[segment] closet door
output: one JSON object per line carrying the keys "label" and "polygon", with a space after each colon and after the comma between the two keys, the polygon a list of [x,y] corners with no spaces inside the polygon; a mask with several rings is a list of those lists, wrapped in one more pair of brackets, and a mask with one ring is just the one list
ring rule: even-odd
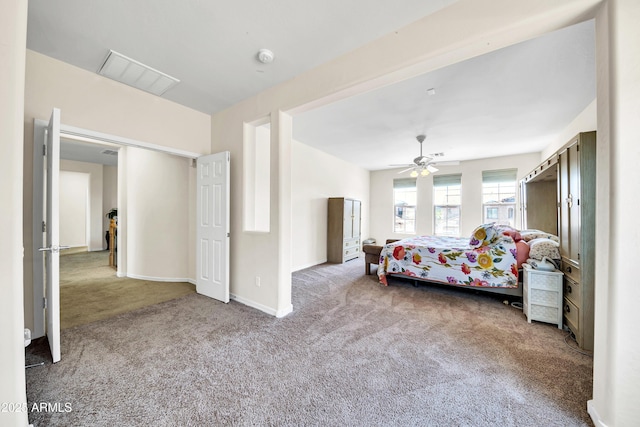
{"label": "closet door", "polygon": [[580,263],[581,231],[581,209],[580,205],[581,201],[580,170],[579,148],[581,148],[578,142],[569,147],[568,151],[569,157],[568,172],[569,170],[569,197],[570,201],[569,214],[569,251],[567,254],[570,259],[578,264]]}
{"label": "closet door", "polygon": [[562,257],[569,257],[570,251],[570,200],[569,196],[570,192],[569,179],[569,150],[566,149],[559,153],[559,181],[558,185],[559,195],[559,235],[561,246],[560,248]]}
{"label": "closet door", "polygon": [[354,201],[349,199],[344,199],[344,210],[343,217],[344,225],[343,229],[344,235],[344,239],[349,239],[353,237],[354,227],[353,228],[354,205]]}
{"label": "closet door", "polygon": [[357,200],[353,200],[353,222],[352,237],[356,238],[360,238],[361,206],[361,202]]}

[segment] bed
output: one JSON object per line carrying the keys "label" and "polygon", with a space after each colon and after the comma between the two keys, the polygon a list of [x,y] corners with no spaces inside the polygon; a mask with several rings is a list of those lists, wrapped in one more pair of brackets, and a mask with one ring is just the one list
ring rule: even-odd
{"label": "bed", "polygon": [[[382,248],[377,272],[380,283],[388,285],[388,276],[396,276],[460,287],[464,287],[513,296],[522,296],[522,292],[519,270],[521,264],[533,256],[539,259],[546,255],[550,259],[560,259],[556,236],[536,230],[526,230],[520,231],[510,227],[493,224],[484,224],[477,227],[469,238],[462,238],[435,236],[420,236],[403,239],[386,245]],[[535,246],[532,254],[531,241]]]}

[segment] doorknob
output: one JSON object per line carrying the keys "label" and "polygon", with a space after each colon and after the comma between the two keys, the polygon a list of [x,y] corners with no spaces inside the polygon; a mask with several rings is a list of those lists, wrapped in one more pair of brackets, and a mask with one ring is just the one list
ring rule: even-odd
{"label": "doorknob", "polygon": [[39,248],[38,250],[42,252],[46,251],[54,253],[58,253],[61,250],[69,249],[71,247],[62,245],[60,246],[52,245],[54,246]]}

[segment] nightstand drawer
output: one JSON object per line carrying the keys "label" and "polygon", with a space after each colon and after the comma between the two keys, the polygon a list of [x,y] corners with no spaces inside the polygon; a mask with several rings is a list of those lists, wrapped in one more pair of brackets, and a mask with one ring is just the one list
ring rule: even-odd
{"label": "nightstand drawer", "polygon": [[581,285],[565,275],[564,286],[563,284],[564,292],[564,296],[573,303],[576,307],[580,308],[582,299],[582,289]]}
{"label": "nightstand drawer", "polygon": [[558,319],[562,318],[561,308],[556,306],[540,305],[529,302],[528,310],[530,319],[544,322],[558,324]]}

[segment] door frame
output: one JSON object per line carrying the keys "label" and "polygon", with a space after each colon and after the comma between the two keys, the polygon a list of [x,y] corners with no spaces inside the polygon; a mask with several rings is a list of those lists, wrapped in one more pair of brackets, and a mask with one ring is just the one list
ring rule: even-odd
{"label": "door frame", "polygon": [[[33,156],[33,174],[32,223],[33,293],[32,303],[33,307],[33,322],[32,339],[45,336],[44,285],[43,277],[44,271],[43,254],[37,250],[42,246],[42,225],[44,220],[43,215],[44,208],[43,203],[44,190],[42,185],[43,181],[43,167],[44,157],[42,153],[46,129],[48,125],[48,120],[34,119]],[[198,159],[202,154],[127,138],[100,132],[67,125],[60,123],[60,137],[98,143],[107,143],[150,150],[192,159]],[[120,241],[120,236],[118,236],[119,257],[126,252],[126,244]],[[127,215],[123,210],[121,216]],[[121,194],[119,188],[117,194]],[[118,266],[123,265],[119,261]]]}

